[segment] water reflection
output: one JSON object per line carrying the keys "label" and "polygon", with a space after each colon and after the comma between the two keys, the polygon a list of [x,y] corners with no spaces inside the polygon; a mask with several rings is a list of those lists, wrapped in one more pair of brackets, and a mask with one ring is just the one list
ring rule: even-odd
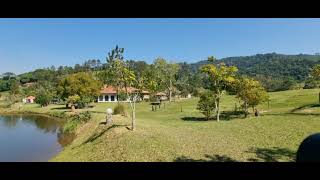
{"label": "water reflection", "polygon": [[71,143],[75,136],[74,134],[68,133],[63,133],[62,131],[62,127],[64,123],[64,121],[59,119],[55,119],[44,116],[34,115],[10,115],[8,116],[0,116],[0,120],[1,125],[7,128],[13,129],[16,128],[18,123],[23,123],[33,127],[36,127],[38,131],[39,130],[44,133],[56,134],[58,143],[63,147],[64,147]]}

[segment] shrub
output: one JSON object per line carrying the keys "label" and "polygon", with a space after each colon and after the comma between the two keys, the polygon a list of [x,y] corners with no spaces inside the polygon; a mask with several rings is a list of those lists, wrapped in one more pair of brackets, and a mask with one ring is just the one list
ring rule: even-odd
{"label": "shrub", "polygon": [[43,88],[42,88],[37,92],[35,102],[41,105],[42,107],[47,106],[49,105],[53,98],[52,94]]}
{"label": "shrub", "polygon": [[74,131],[78,125],[80,123],[75,121],[70,120],[66,122],[63,127],[63,132],[65,133],[69,133],[74,132]]}
{"label": "shrub", "polygon": [[82,122],[80,123],[84,122],[88,122],[92,117],[91,113],[89,111],[86,111],[82,112],[78,113],[80,114],[76,114],[71,116],[72,120],[73,121]]}
{"label": "shrub", "polygon": [[77,128],[79,124],[88,122],[92,117],[92,114],[88,111],[84,111],[86,112],[82,112],[78,114],[72,115],[71,116],[64,125],[63,128],[63,132],[68,133],[72,132]]}
{"label": "shrub", "polygon": [[119,104],[121,103],[117,104],[114,108],[114,114],[120,114],[126,116],[127,114],[126,109],[124,104]]}
{"label": "shrub", "polygon": [[62,112],[56,111],[52,111],[54,112],[49,112],[49,115],[53,117],[62,118],[66,118],[67,117],[65,112],[63,110]]}
{"label": "shrub", "polygon": [[126,101],[128,98],[127,94],[125,92],[121,91],[120,91],[117,96],[118,97],[118,101]]}
{"label": "shrub", "polygon": [[81,108],[86,108],[88,105],[92,100],[90,97],[84,97],[80,99],[77,101],[78,108],[83,109]]}
{"label": "shrub", "polygon": [[205,116],[207,120],[210,118],[213,113],[213,112],[215,108],[215,104],[214,97],[211,92],[206,92],[202,94],[201,93],[200,100],[198,102],[197,109],[201,111]]}

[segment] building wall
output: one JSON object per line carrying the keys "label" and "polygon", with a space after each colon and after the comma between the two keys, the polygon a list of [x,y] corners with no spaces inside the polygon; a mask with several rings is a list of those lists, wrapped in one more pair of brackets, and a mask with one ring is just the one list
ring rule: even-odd
{"label": "building wall", "polygon": [[[103,94],[98,97],[98,101],[96,102],[117,102],[117,95],[115,94]],[[113,101],[111,101],[112,99],[112,95],[113,97]]]}
{"label": "building wall", "polygon": [[[117,99],[117,95],[115,94],[103,94],[98,97],[97,102],[118,102]],[[150,98],[149,95],[144,95],[142,100],[141,97],[138,101],[144,100],[148,100]],[[114,101],[111,101],[111,96],[114,96]],[[128,97],[127,101],[123,101],[125,102],[129,102],[130,100]]]}

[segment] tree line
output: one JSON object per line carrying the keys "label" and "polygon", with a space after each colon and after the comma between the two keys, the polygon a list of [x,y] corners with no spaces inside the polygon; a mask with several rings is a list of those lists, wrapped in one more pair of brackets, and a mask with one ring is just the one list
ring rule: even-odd
{"label": "tree line", "polygon": [[[77,108],[84,108],[91,102],[95,101],[99,95],[99,91],[103,85],[112,85],[116,88],[120,98],[129,100],[131,110],[132,124],[132,130],[135,126],[135,104],[141,95],[142,90],[146,90],[150,92],[151,100],[155,100],[157,92],[165,92],[170,102],[177,95],[186,97],[189,93],[200,97],[198,108],[208,119],[215,113],[217,121],[219,121],[221,111],[220,106],[223,97],[226,93],[233,94],[242,102],[241,107],[246,117],[249,112],[248,110],[251,106],[252,111],[257,111],[256,106],[262,102],[266,101],[268,97],[266,90],[286,90],[276,87],[277,82],[283,86],[290,86],[297,82],[304,80],[314,83],[319,81],[316,75],[318,71],[309,69],[307,75],[305,75],[305,69],[318,61],[318,56],[308,55],[299,55],[297,60],[295,55],[286,60],[286,55],[270,54],[236,58],[229,58],[218,60],[213,57],[209,57],[207,61],[202,61],[196,64],[180,63],[172,62],[160,57],[155,59],[150,65],[144,61],[126,59],[124,55],[124,49],[117,46],[109,52],[108,52],[104,61],[96,60],[90,60],[86,61],[81,65],[77,63],[74,67],[66,66],[60,66],[57,68],[53,66],[18,75],[9,72],[2,74],[0,82],[0,91],[10,91],[9,99],[12,103],[17,102],[23,97],[32,95],[36,97],[36,102],[42,106],[46,106],[54,102],[60,102],[64,103],[74,111]],[[141,91],[129,94],[128,87],[135,87]],[[297,67],[305,60],[305,67]],[[285,80],[281,79],[283,76],[291,78]],[[288,65],[284,62],[290,62]],[[293,70],[286,70],[292,68]]]}

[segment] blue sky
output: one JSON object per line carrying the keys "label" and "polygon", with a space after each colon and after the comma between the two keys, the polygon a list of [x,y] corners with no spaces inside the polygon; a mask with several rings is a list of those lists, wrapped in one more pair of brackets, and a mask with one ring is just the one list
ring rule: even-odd
{"label": "blue sky", "polygon": [[159,57],[178,62],[184,61],[195,62],[205,59],[212,55],[218,58],[234,56],[242,56],[274,52],[288,54],[297,54],[301,53],[312,54],[320,51],[320,19],[203,19],[172,19],[168,18],[160,19],[87,19],[0,19],[0,73],[8,71],[18,73],[26,72],[38,68],[48,67],[52,65],[73,65],[89,59],[101,59],[104,63],[107,52],[117,45],[125,48],[125,59],[145,60],[150,64],[155,58]]}

